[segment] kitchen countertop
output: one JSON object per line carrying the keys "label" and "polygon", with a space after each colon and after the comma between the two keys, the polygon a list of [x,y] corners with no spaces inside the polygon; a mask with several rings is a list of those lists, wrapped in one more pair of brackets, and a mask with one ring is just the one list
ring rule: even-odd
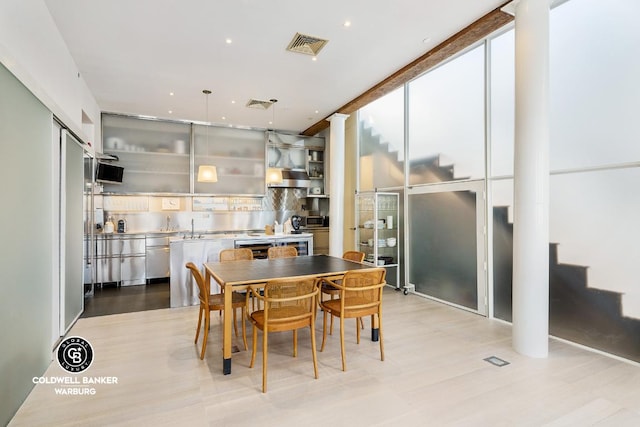
{"label": "kitchen countertop", "polygon": [[223,239],[259,240],[272,239],[297,238],[304,238],[313,237],[310,229],[297,234],[290,233],[288,234],[278,234],[268,235],[258,232],[232,232],[205,230],[198,230],[194,231],[194,237],[191,239],[191,230],[155,231],[128,231],[124,233],[95,233],[94,236],[99,239],[112,238],[118,238],[157,237],[169,237],[171,242],[178,241],[195,241],[200,240]]}
{"label": "kitchen countertop", "polygon": [[[203,237],[186,238],[179,236],[173,237],[170,239],[170,243],[174,243],[183,242],[183,243],[194,242],[205,240],[217,240],[221,239],[240,240],[275,240],[280,239],[303,238],[309,238],[313,236],[312,233],[286,234],[281,234],[267,235],[263,233],[229,233],[207,234],[200,234],[195,231],[194,235]],[[186,234],[190,237],[190,232]]]}

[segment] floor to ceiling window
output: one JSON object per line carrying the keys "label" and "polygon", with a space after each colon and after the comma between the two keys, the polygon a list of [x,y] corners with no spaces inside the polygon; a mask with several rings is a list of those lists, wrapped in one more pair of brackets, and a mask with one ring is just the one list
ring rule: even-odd
{"label": "floor to ceiling window", "polygon": [[409,170],[408,180],[409,246],[409,262],[408,279],[417,292],[486,314],[485,298],[486,286],[484,272],[484,179],[485,116],[484,45],[480,45],[408,84],[408,148]]}
{"label": "floor to ceiling window", "polygon": [[[358,141],[359,162],[358,173],[359,191],[370,191],[374,190],[399,193],[399,241],[397,242],[400,262],[399,269],[399,283],[405,283],[404,226],[404,186],[405,152],[404,109],[405,100],[404,89],[402,87],[369,104],[358,111]],[[388,271],[387,277],[395,277],[395,271]]]}
{"label": "floor to ceiling window", "polygon": [[[640,75],[640,59],[634,54],[640,44],[640,28],[633,19],[640,13],[640,3],[633,0],[614,0],[605,3],[594,0],[570,0],[551,10],[550,43],[551,122],[550,161],[550,334],[640,362],[640,289],[635,269],[640,255],[640,230],[635,221],[640,215],[640,197],[635,188],[640,181],[640,121],[634,119],[640,105],[640,87],[635,76]],[[407,210],[408,259],[407,282],[415,285],[416,292],[483,313],[481,277],[489,277],[494,317],[511,321],[511,295],[513,215],[514,61],[514,29],[489,37],[485,45],[477,46],[405,85],[406,103],[390,106],[396,124],[401,111],[404,122],[407,166],[405,170]],[[487,274],[476,267],[485,248],[492,250]],[[483,187],[472,188],[475,183],[483,183],[487,172],[488,207],[484,208]],[[484,243],[479,216],[485,214],[489,236]]]}

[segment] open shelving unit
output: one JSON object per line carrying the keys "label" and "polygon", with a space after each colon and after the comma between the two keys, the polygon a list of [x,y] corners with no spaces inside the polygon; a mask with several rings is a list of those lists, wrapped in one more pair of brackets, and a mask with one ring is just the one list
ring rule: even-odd
{"label": "open shelving unit", "polygon": [[385,267],[387,270],[386,281],[399,289],[399,234],[398,230],[399,218],[399,193],[373,191],[356,193],[356,247],[366,254],[365,262]]}

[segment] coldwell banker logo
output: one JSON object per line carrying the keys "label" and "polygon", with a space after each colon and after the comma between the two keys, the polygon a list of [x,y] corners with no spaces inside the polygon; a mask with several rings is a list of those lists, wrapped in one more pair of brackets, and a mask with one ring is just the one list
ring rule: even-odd
{"label": "coldwell banker logo", "polygon": [[[118,384],[118,377],[112,376],[82,376],[75,375],[71,376],[33,377],[33,384],[53,385],[55,394],[60,395],[96,395],[96,385],[111,385]],[[74,336],[67,338],[61,342],[56,351],[56,357],[61,368],[70,373],[77,374],[84,372],[91,366],[94,356],[93,348],[89,342],[81,337]]]}
{"label": "coldwell banker logo", "polygon": [[58,347],[57,352],[57,357],[59,365],[65,370],[71,373],[79,373],[84,371],[90,367],[93,360],[93,349],[90,343],[82,337],[69,337],[62,341]]}

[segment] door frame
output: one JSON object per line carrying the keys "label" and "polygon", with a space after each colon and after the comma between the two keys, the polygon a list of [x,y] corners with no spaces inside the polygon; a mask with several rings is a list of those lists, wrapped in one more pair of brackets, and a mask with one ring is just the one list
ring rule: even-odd
{"label": "door frame", "polygon": [[[420,294],[428,298],[485,316],[489,315],[487,265],[488,265],[487,248],[486,205],[487,201],[485,180],[468,180],[408,186],[406,191],[405,224],[406,231],[405,248],[405,254],[410,254],[410,245],[413,234],[411,230],[413,225],[409,216],[410,210],[409,206],[412,195],[443,193],[458,191],[473,191],[476,195],[476,260],[477,294],[477,310],[424,294]],[[405,260],[405,280],[415,292],[415,285],[411,283],[410,269],[411,265],[411,257],[407,256]]]}

